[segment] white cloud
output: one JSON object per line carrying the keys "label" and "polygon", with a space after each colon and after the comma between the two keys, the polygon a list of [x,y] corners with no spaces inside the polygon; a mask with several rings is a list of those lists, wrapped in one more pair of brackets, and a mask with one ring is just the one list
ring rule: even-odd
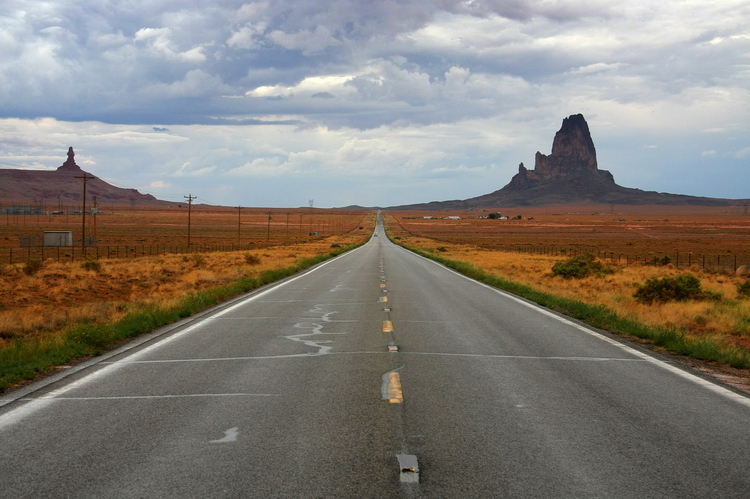
{"label": "white cloud", "polygon": [[287,175],[291,172],[290,165],[278,157],[271,157],[269,158],[257,158],[250,162],[246,163],[242,166],[228,170],[225,175],[230,176],[248,176],[253,177],[257,176],[268,177],[277,177]]}
{"label": "white cloud", "polygon": [[163,56],[170,59],[176,59],[195,64],[199,64],[206,61],[206,57],[203,46],[196,46],[185,51],[181,52],[175,48],[171,40],[172,32],[171,28],[142,28],[135,33],[134,40],[137,42],[148,42],[152,52]]}
{"label": "white cloud", "polygon": [[717,154],[715,150],[706,150],[701,152],[701,156],[703,157],[707,157],[714,156]]}
{"label": "white cloud", "polygon": [[204,177],[216,171],[217,168],[214,164],[213,166],[201,167],[194,165],[189,162],[185,162],[175,173],[174,175],[178,177],[183,176],[200,177]]}
{"label": "white cloud", "polygon": [[285,97],[297,94],[302,94],[313,95],[319,93],[327,92],[330,94],[352,93],[350,88],[345,85],[355,77],[346,75],[327,75],[325,76],[311,76],[304,79],[296,85],[292,86],[274,85],[276,86],[261,86],[246,92],[245,95],[251,97]]}
{"label": "white cloud", "polygon": [[220,77],[208,74],[200,69],[195,69],[187,72],[183,80],[178,81],[168,84],[157,84],[149,88],[144,89],[144,93],[153,97],[168,98],[179,98],[190,97],[211,96],[216,94],[230,91],[229,87],[223,84]]}
{"label": "white cloud", "polygon": [[290,33],[278,30],[272,31],[267,35],[268,39],[278,44],[287,49],[302,50],[302,54],[309,55],[314,54],[322,51],[330,47],[342,46],[343,42],[333,37],[331,32],[325,26],[318,26],[313,30],[308,30]]}
{"label": "white cloud", "polygon": [[239,28],[231,34],[227,41],[227,46],[234,48],[248,49],[258,46],[262,41],[261,36],[264,32],[266,28],[265,23],[260,23],[256,24],[248,24]]}
{"label": "white cloud", "polygon": [[746,147],[742,149],[741,149],[734,154],[734,157],[738,159],[742,159],[750,157],[750,147]]}

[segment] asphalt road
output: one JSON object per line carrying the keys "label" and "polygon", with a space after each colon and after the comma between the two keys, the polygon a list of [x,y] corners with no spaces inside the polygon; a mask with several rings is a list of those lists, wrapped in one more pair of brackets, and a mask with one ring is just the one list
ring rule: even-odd
{"label": "asphalt road", "polygon": [[369,244],[287,280],[245,296],[141,340],[138,344],[0,399],[0,498],[310,497],[512,497],[629,498],[750,497],[750,403],[748,399],[575,322],[475,282],[389,243],[379,225]]}

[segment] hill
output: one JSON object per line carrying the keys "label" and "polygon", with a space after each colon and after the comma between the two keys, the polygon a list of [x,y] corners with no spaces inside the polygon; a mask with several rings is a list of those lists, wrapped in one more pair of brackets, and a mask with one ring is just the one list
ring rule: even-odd
{"label": "hill", "polygon": [[100,204],[160,204],[167,203],[147,194],[143,194],[134,189],[116,187],[82,170],[75,162],[73,148],[69,147],[68,159],[54,171],[43,171],[12,169],[0,169],[0,201],[6,203],[11,202],[24,204],[41,203],[57,203],[59,198],[61,204],[70,203],[81,203],[83,194],[83,181],[81,177],[85,175],[91,179],[87,181],[87,200],[91,200],[95,195]]}

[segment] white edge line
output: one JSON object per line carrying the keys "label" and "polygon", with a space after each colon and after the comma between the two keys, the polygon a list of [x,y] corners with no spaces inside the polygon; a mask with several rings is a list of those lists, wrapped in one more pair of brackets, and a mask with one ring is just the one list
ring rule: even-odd
{"label": "white edge line", "polygon": [[[144,399],[166,399],[189,398],[212,397],[281,397],[281,394],[243,393],[235,393],[199,394],[181,394],[153,395],[131,396],[117,396],[71,397],[58,397],[54,400],[77,401],[108,400],[121,400]],[[25,398],[26,401],[39,400],[32,398]]]}
{"label": "white edge line", "polygon": [[633,355],[649,362],[711,391],[750,408],[750,398],[735,392],[706,379],[669,364],[644,352],[638,350],[618,341],[601,334],[587,327],[560,316],[538,304],[526,301],[512,294],[471,278],[440,263],[401,247],[406,251],[469,281],[484,287],[540,313],[550,317],[619,348]]}
{"label": "white edge line", "polygon": [[[530,356],[485,354],[437,352],[420,352],[412,351],[406,352],[398,351],[404,355],[456,357],[522,360],[546,360],[596,362],[644,362],[646,359],[636,358],[600,357]],[[137,360],[133,361],[125,360],[117,361],[127,364],[159,364],[182,363],[215,362],[224,362],[258,360],[280,360],[294,358],[312,358],[322,356],[315,353],[262,356],[200,358],[145,360]],[[364,355],[386,355],[393,352],[383,351],[341,351],[327,353],[326,356]]]}

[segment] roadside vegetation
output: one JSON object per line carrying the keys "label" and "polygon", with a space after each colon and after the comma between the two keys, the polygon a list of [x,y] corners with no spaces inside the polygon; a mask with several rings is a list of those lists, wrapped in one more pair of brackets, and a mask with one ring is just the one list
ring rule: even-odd
{"label": "roadside vegetation", "polygon": [[569,258],[496,251],[470,244],[456,244],[424,237],[403,230],[393,217],[386,213],[385,218],[389,236],[398,244],[440,262],[477,280],[508,291],[600,328],[641,340],[673,353],[750,370],[750,279],[735,274],[706,272],[695,266],[687,273],[670,265],[639,265],[619,266],[612,262],[598,260],[592,255]]}
{"label": "roadside vegetation", "polygon": [[356,229],[347,234],[318,239],[312,242],[263,248],[257,252],[225,252],[104,260],[87,260],[83,262],[58,262],[51,260],[32,264],[33,272],[27,271],[28,264],[0,265],[0,392],[18,382],[50,371],[75,359],[99,354],[110,345],[176,321],[232,297],[293,274],[362,244],[374,228],[374,214],[369,214]]}

